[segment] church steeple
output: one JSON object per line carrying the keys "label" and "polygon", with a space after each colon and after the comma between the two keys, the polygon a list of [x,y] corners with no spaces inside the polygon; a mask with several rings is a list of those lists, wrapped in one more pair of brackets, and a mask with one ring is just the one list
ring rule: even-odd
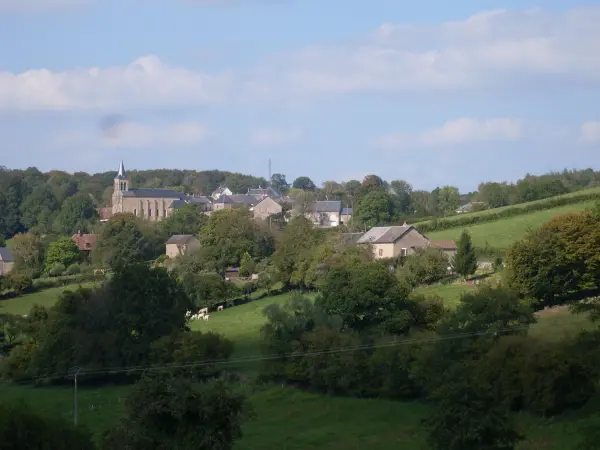
{"label": "church steeple", "polygon": [[117,178],[122,179],[126,179],[127,177],[126,170],[125,172],[124,163],[122,159],[119,168],[119,170],[117,176]]}
{"label": "church steeple", "polygon": [[129,185],[129,180],[127,174],[125,170],[123,161],[121,161],[119,168],[118,174],[116,176],[114,180],[114,189],[115,193],[120,192],[128,191]]}

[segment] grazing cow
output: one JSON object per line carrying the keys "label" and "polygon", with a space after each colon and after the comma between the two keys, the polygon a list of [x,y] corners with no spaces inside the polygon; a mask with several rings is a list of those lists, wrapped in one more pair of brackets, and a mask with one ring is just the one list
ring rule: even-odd
{"label": "grazing cow", "polygon": [[203,315],[208,314],[208,308],[202,308],[204,309],[200,309],[199,314]]}
{"label": "grazing cow", "polygon": [[208,321],[209,317],[209,315],[207,314],[203,316],[203,319],[206,321]]}
{"label": "grazing cow", "polygon": [[221,305],[217,307],[217,311],[223,311],[224,308],[223,305]]}

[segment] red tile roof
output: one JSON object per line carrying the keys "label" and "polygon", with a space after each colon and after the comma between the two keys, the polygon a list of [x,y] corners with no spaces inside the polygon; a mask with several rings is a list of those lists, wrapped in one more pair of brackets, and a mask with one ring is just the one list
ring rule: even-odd
{"label": "red tile roof", "polygon": [[80,250],[84,251],[88,250],[93,250],[95,247],[97,239],[97,234],[89,234],[77,233],[72,236],[73,242],[77,245]]}
{"label": "red tile roof", "polygon": [[112,208],[110,207],[105,207],[103,208],[98,208],[97,211],[101,220],[107,220],[111,218],[112,216]]}

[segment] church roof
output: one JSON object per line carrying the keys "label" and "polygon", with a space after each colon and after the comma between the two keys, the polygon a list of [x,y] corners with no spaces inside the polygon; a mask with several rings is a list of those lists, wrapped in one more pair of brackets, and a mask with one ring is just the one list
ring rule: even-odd
{"label": "church roof", "polygon": [[150,188],[131,188],[127,191],[123,191],[121,195],[128,197],[151,198],[172,198],[181,199],[187,197],[184,193],[174,190],[170,189]]}

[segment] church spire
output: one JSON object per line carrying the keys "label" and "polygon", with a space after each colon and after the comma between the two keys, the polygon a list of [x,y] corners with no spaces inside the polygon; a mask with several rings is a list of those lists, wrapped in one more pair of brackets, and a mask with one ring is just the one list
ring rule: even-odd
{"label": "church spire", "polygon": [[127,177],[126,170],[125,172],[124,163],[122,159],[121,161],[117,177],[118,178],[122,179]]}

